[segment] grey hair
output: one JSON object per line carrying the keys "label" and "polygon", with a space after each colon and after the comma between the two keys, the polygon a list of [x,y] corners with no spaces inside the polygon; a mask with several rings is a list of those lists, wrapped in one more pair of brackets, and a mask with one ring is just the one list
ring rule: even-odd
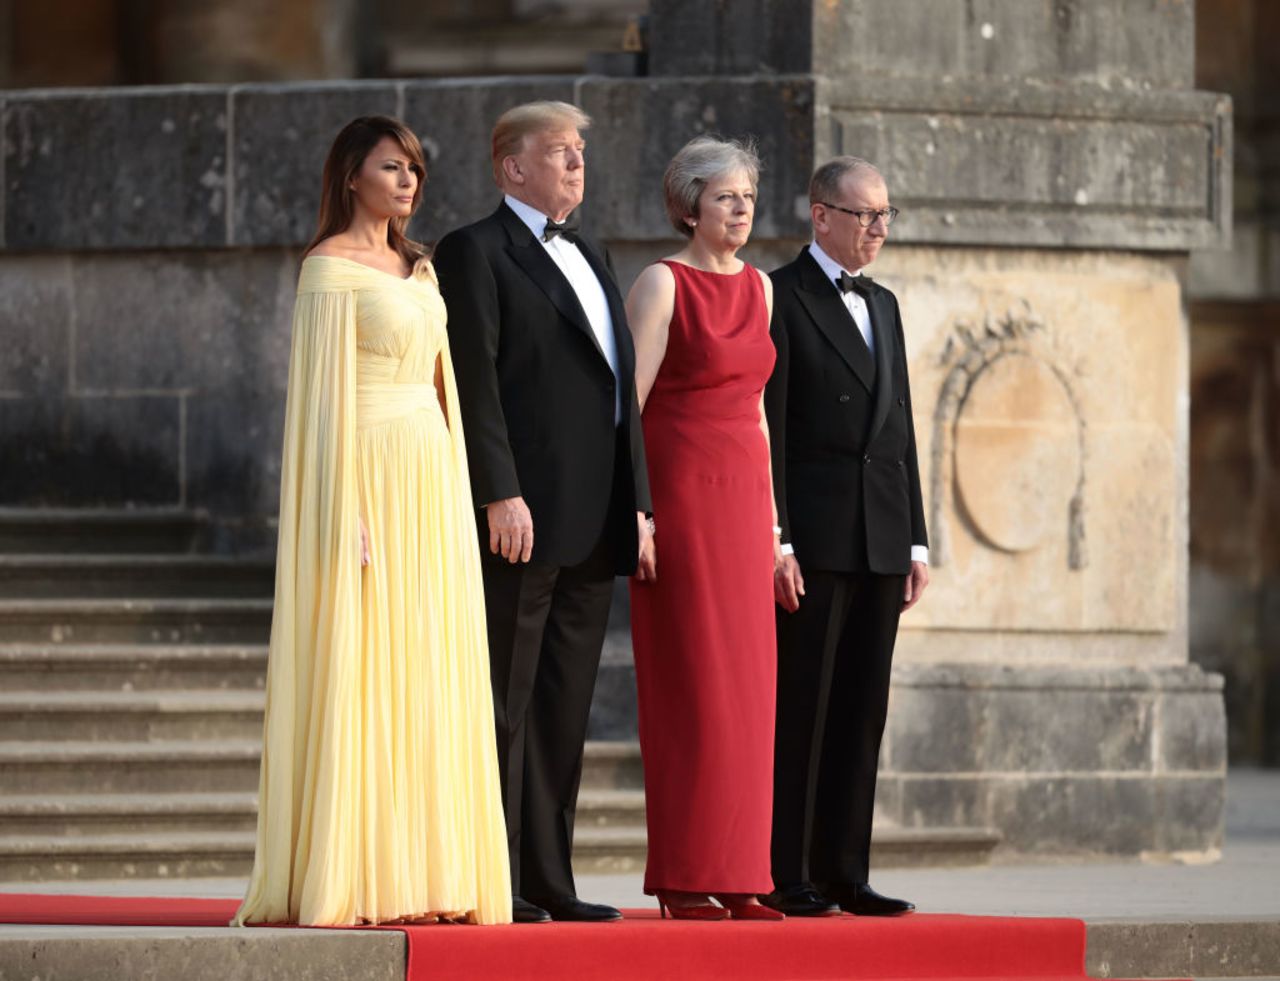
{"label": "grey hair", "polygon": [[745,172],[753,189],[757,188],[761,166],[754,141],[722,140],[703,135],[689,141],[671,160],[664,174],[663,185],[666,212],[672,227],[683,236],[692,237],[692,231],[687,219],[697,218],[698,201],[707,184],[714,179],[738,171]]}
{"label": "grey hair", "polygon": [[867,160],[855,156],[846,155],[836,157],[817,168],[812,176],[809,187],[809,200],[811,204],[831,202],[840,194],[840,185],[845,177],[852,173],[866,172],[875,176],[883,182],[883,176],[877,168]]}

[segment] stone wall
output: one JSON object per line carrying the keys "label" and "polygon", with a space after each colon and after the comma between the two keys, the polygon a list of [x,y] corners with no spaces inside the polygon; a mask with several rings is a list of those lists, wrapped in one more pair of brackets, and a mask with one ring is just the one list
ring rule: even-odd
{"label": "stone wall", "polygon": [[[1229,240],[1231,132],[1228,100],[1189,89],[1190,4],[1074,0],[1047,20],[1014,0],[968,5],[977,13],[927,30],[949,75],[911,49],[911,30],[956,7],[933,0],[860,0],[839,6],[754,0],[759,25],[788,13],[794,37],[750,30],[707,60],[703,43],[724,6],[653,3],[653,75],[643,78],[556,77],[0,94],[4,139],[0,255],[3,331],[20,355],[0,376],[0,505],[165,504],[211,509],[226,548],[263,546],[271,537],[291,285],[313,220],[320,162],[334,131],[358,112],[398,113],[424,138],[432,175],[415,231],[427,240],[492,209],[497,199],[486,164],[488,125],[504,107],[534,97],[572,99],[594,116],[585,220],[614,250],[624,288],[644,264],[672,249],[658,190],[668,156],[699,131],[756,136],[766,165],[751,259],[767,269],[791,257],[807,237],[803,190],[816,159],[855,151],[880,163],[903,214],[873,274],[902,298],[934,551],[934,586],[904,623],[884,764],[881,816],[909,825],[990,824],[1014,851],[1211,854],[1221,841],[1223,728],[1220,680],[1187,665],[1187,253]],[[621,601],[596,705],[595,736],[631,737],[635,717]],[[875,42],[859,72],[825,37],[871,26]]]}

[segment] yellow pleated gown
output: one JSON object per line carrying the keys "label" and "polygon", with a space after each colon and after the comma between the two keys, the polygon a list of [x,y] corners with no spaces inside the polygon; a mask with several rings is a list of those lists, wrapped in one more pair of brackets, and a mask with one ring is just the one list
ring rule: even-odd
{"label": "yellow pleated gown", "polygon": [[[500,795],[481,574],[461,424],[445,329],[446,313],[430,263],[422,262],[407,280],[343,258],[314,256],[303,262],[294,316],[285,426],[275,601],[268,668],[256,859],[247,895],[233,921],[341,925],[433,914],[459,915],[478,923],[510,922],[511,901],[507,842]],[[370,535],[372,561],[362,569],[359,556],[359,518]],[[437,360],[442,368],[444,406],[434,384]]]}

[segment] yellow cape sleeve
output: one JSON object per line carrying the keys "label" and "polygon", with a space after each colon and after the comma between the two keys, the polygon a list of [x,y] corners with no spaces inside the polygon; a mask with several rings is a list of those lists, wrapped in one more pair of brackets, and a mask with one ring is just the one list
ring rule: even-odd
{"label": "yellow cape sleeve", "polygon": [[283,444],[275,597],[269,655],[255,863],[247,895],[233,922],[306,922],[318,914],[342,922],[342,911],[311,910],[313,896],[327,894],[323,883],[342,876],[353,860],[350,830],[355,824],[357,801],[336,792],[346,781],[354,738],[360,609],[359,515],[355,430],[355,296],[353,291],[299,292],[294,313]]}

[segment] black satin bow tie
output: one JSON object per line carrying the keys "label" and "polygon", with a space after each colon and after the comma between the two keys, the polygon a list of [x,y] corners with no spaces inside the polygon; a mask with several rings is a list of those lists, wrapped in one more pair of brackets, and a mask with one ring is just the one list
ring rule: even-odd
{"label": "black satin bow tie", "polygon": [[576,212],[570,214],[563,222],[547,221],[543,235],[543,241],[548,242],[560,235],[570,238],[578,233],[580,226],[580,222]]}
{"label": "black satin bow tie", "polygon": [[852,276],[842,270],[834,280],[843,295],[854,291],[865,300],[870,298],[872,280],[864,275]]}

